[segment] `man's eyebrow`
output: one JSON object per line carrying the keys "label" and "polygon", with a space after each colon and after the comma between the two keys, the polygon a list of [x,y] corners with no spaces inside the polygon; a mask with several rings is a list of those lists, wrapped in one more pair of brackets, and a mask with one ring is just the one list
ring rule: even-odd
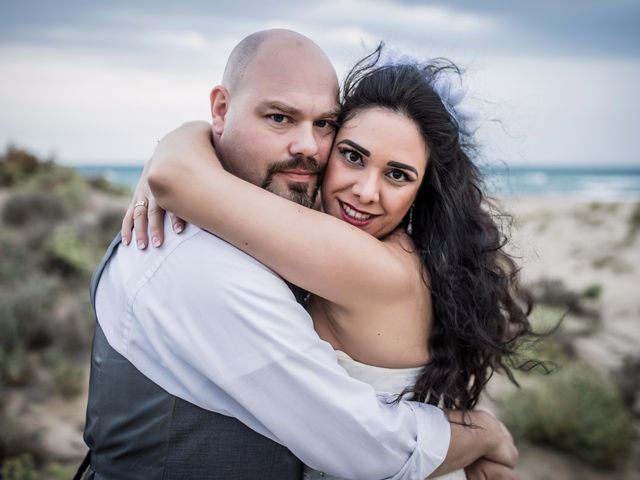
{"label": "man's eyebrow", "polygon": [[368,157],[370,156],[370,151],[351,140],[347,139],[346,139],[339,142],[338,145],[345,144],[346,144],[357,150],[365,156]]}
{"label": "man's eyebrow", "polygon": [[419,175],[417,171],[413,166],[399,162],[393,161],[389,161],[386,165],[396,168],[405,169],[411,171],[419,178]]}
{"label": "man's eyebrow", "polygon": [[319,115],[319,118],[328,119],[335,119],[339,116],[340,110],[339,108],[334,108]]}
{"label": "man's eyebrow", "polygon": [[259,104],[259,109],[274,109],[293,116],[300,114],[300,110],[292,106],[282,102],[274,100],[267,100]]}
{"label": "man's eyebrow", "polygon": [[[294,116],[298,116],[302,114],[301,110],[280,101],[276,100],[266,100],[258,105],[258,109],[272,109],[277,110],[289,115]],[[318,115],[318,118],[323,119],[328,119],[333,120],[337,118],[340,112],[340,108],[334,108]]]}

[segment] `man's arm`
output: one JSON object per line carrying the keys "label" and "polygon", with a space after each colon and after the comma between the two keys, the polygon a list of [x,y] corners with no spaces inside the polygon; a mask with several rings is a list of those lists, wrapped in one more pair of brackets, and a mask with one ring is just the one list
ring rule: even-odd
{"label": "man's arm", "polygon": [[[441,411],[432,406],[410,402],[391,404],[376,395],[370,386],[352,378],[339,366],[330,345],[318,338],[307,315],[280,278],[253,259],[222,241],[190,225],[180,238],[173,235],[167,222],[165,234],[170,240],[156,255],[161,258],[146,263],[144,272],[133,274],[125,269],[143,252],[122,248],[103,277],[100,288],[129,277],[127,323],[120,341],[112,341],[99,310],[112,308],[98,295],[98,317],[111,344],[149,378],[169,392],[201,407],[236,417],[256,431],[285,445],[304,462],[317,469],[350,478],[425,478],[446,458],[451,465],[461,465],[460,452],[455,448],[448,454],[450,426]],[[477,459],[496,446],[479,432],[472,450]],[[466,451],[464,461],[471,455]]]}

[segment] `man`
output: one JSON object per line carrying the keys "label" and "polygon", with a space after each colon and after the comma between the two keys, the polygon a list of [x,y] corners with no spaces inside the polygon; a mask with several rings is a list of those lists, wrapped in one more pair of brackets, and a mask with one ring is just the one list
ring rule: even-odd
{"label": "man", "polygon": [[[146,253],[113,245],[94,279],[94,295],[98,324],[94,344],[85,440],[91,449],[89,479],[157,478],[300,479],[302,461],[319,470],[349,478],[425,478],[435,470],[445,472],[464,466],[483,456],[507,463],[512,462],[516,451],[499,421],[484,412],[471,412],[468,417],[483,429],[472,429],[453,424],[436,407],[405,401],[393,405],[375,395],[369,386],[349,377],[337,364],[333,350],[315,334],[310,319],[285,283],[265,266],[220,239],[190,224],[180,236],[173,235],[167,222],[164,247]],[[306,206],[312,205],[333,138],[332,122],[336,115],[338,83],[332,65],[316,44],[291,31],[274,30],[255,33],[241,42],[231,54],[222,82],[211,94],[212,128],[215,147],[225,168],[237,176]],[[463,420],[457,412],[448,412],[453,422]],[[144,204],[137,204],[136,214],[145,215]]]}

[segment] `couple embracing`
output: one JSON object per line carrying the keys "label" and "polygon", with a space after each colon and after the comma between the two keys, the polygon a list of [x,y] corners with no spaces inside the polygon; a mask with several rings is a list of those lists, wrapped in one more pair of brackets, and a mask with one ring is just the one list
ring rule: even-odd
{"label": "couple embracing", "polygon": [[530,332],[527,295],[519,288],[514,262],[502,249],[502,234],[484,204],[478,171],[470,159],[472,132],[456,84],[458,72],[452,64],[390,55],[382,46],[354,66],[343,85],[340,104],[335,70],[320,48],[304,36],[284,29],[255,32],[234,47],[221,82],[211,93],[212,123],[188,123],[163,138],[147,166],[123,223],[123,231],[109,249],[91,284],[97,322],[93,348],[85,440],[89,448],[86,479],[227,479],[428,478],[513,478],[517,451],[507,430],[491,413],[473,408],[493,370],[507,370],[519,339]]}

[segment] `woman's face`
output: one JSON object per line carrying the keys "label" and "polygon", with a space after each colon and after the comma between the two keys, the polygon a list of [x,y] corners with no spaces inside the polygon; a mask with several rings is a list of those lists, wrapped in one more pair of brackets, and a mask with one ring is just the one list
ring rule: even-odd
{"label": "woman's face", "polygon": [[358,113],[344,124],[337,134],[332,152],[327,167],[321,191],[324,211],[353,225],[378,238],[386,236],[398,226],[412,205],[425,173],[429,153],[428,148],[416,124],[410,119],[392,111],[380,108],[369,108]]}

